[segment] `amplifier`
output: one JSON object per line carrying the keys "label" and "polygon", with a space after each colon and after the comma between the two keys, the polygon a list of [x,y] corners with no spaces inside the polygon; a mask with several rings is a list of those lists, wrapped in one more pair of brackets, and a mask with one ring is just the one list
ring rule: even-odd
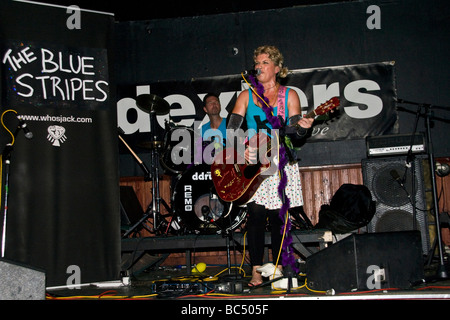
{"label": "amplifier", "polygon": [[417,133],[413,135],[411,134],[381,135],[383,136],[370,136],[366,138],[367,156],[370,157],[382,156],[395,155],[406,155],[412,147],[412,153],[425,153],[425,139],[423,133]]}

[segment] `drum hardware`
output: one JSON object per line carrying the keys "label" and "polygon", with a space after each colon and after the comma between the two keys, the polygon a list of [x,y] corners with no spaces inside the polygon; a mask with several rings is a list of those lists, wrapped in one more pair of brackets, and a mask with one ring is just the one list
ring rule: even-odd
{"label": "drum hardware", "polygon": [[167,115],[170,111],[170,106],[168,102],[162,98],[152,94],[141,94],[136,97],[136,104],[141,110],[150,114],[151,115]]}
{"label": "drum hardware", "polygon": [[[143,171],[144,173],[144,181],[149,181],[150,179],[150,172],[145,164],[133,150],[127,143],[123,137],[124,133],[123,128],[122,130],[119,126],[118,129],[118,136],[119,138],[132,155],[138,163]],[[141,225],[146,229],[151,232],[146,226],[146,225],[142,223],[148,218],[147,212],[145,212],[142,218],[129,229],[122,237],[126,237],[131,233],[139,226]]]}
{"label": "drum hardware", "polygon": [[216,148],[212,149],[210,155],[204,153],[206,148],[214,145],[214,141],[203,140],[192,127],[177,125],[170,120],[165,120],[165,132],[160,161],[167,174],[173,174],[178,175],[184,173],[192,164],[201,162],[202,161],[206,162],[208,161],[206,157],[211,157],[212,160],[216,151],[217,152]]}
{"label": "drum hardware", "polygon": [[[150,122],[152,130],[150,137],[150,141],[145,143],[151,151],[151,172],[127,144],[126,145],[132,154],[144,170],[145,174],[144,180],[147,181],[152,180],[152,200],[142,218],[122,236],[126,237],[140,225],[144,223],[148,218],[153,217],[153,228],[152,232],[157,233],[160,228],[163,227],[166,221],[164,218],[168,215],[162,216],[160,212],[161,203],[171,214],[172,211],[166,202],[160,197],[159,172],[159,156],[158,147],[162,144],[157,139],[157,130],[156,115],[164,115],[170,112],[170,106],[165,100],[155,95],[147,94],[143,94],[136,97],[136,106],[150,115]],[[125,143],[122,137],[119,138]],[[166,232],[169,230],[166,227]]]}
{"label": "drum hardware", "polygon": [[[151,178],[151,174],[148,168],[145,164],[133,150],[127,143],[123,137],[121,136],[124,135],[124,131],[119,127],[118,129],[119,133],[119,138],[126,147],[130,152],[138,163],[142,169],[144,173],[144,181],[150,181]],[[144,227],[146,229],[150,232],[153,232],[143,223],[149,218],[150,214],[150,206],[149,206],[143,215],[141,219],[134,224],[131,228],[124,233],[122,237],[125,238],[130,234],[132,233],[140,226]]]}
{"label": "drum hardware", "polygon": [[221,234],[226,240],[226,244],[228,275],[225,276],[227,281],[241,281],[242,277],[239,273],[232,274],[231,269],[231,254],[230,243],[233,238],[233,232],[244,220],[247,214],[246,206],[237,207],[220,199],[216,193],[211,177],[210,166],[205,164],[198,165],[190,167],[186,172],[179,176],[174,189],[173,198],[172,202],[174,206],[176,214],[185,226],[187,230],[199,234]]}
{"label": "drum hardware", "polygon": [[179,222],[183,225],[186,233],[205,234],[226,234],[242,223],[246,216],[246,207],[234,207],[229,203],[222,201],[217,195],[213,183],[211,179],[210,166],[206,164],[201,164],[189,167],[184,173],[179,175],[175,181],[172,196],[172,204],[175,216],[179,218]]}
{"label": "drum hardware", "polygon": [[162,148],[163,144],[163,142],[161,141],[146,141],[144,142],[138,143],[137,146],[141,148],[150,150],[157,149],[157,150]]}
{"label": "drum hardware", "polygon": [[[194,162],[194,152],[195,146],[194,139],[194,130],[190,127],[175,125],[166,120],[165,123],[165,134],[160,157],[161,164],[168,174],[172,174],[179,175],[186,171],[189,166]],[[180,153],[184,155],[189,155],[189,161],[180,157]]]}
{"label": "drum hardware", "polygon": [[[226,238],[227,263],[228,274],[229,275],[225,276],[227,281],[238,281],[242,280],[242,276],[238,273],[240,272],[235,272],[235,274],[232,274],[231,269],[231,256],[230,243],[232,239],[234,242],[233,236],[233,232],[238,225],[242,223],[243,220],[235,219],[235,223],[234,224],[230,222],[231,226],[227,229],[222,231],[222,235]],[[229,209],[230,213],[233,208],[233,203],[231,203]],[[245,216],[246,214],[246,209],[244,209],[245,211]],[[231,219],[231,217],[228,218]]]}

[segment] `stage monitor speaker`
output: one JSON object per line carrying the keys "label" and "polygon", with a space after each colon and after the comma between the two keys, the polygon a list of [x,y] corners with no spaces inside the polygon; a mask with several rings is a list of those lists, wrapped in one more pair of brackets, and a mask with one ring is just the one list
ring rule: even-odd
{"label": "stage monitor speaker", "polygon": [[393,157],[366,159],[362,159],[362,168],[364,185],[371,191],[373,200],[376,201],[376,212],[374,216],[367,226],[368,233],[381,232],[389,232],[413,230],[419,230],[422,238],[422,249],[424,255],[428,254],[430,246],[430,240],[428,228],[427,209],[423,168],[424,156],[417,156],[408,165],[406,156]]}
{"label": "stage monitor speaker", "polygon": [[17,263],[9,261],[4,259],[0,259],[0,300],[45,300],[45,284],[46,280],[44,271]]}
{"label": "stage monitor speaker", "polygon": [[328,290],[333,289],[337,292],[348,292],[355,289],[362,291],[391,288],[398,288],[407,289],[423,281],[424,277],[423,261],[421,249],[421,237],[419,231],[404,231],[400,232],[353,234],[310,256],[306,260],[306,274],[308,287],[314,290]]}

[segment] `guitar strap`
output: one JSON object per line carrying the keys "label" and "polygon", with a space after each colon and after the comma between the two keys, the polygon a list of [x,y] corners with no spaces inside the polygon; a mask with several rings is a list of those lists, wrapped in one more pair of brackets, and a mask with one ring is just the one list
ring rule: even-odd
{"label": "guitar strap", "polygon": [[285,108],[286,100],[286,93],[287,91],[285,86],[280,86],[277,99],[277,116],[282,116],[282,117],[286,122],[286,112]]}
{"label": "guitar strap", "polygon": [[[286,114],[287,110],[285,110],[286,102],[287,96],[286,98],[287,88],[284,86],[280,86],[280,87],[277,99],[277,116],[281,116],[284,120],[286,124],[287,122],[287,116]],[[287,156],[289,163],[293,163],[296,161],[295,160],[291,151],[289,147],[286,143],[285,139],[282,139],[283,143],[285,144],[285,148]]]}

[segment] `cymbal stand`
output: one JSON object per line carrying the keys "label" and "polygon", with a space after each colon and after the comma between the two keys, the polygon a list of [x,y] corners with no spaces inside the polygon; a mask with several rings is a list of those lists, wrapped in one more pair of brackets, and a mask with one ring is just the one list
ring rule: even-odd
{"label": "cymbal stand", "polygon": [[[159,187],[159,156],[157,148],[157,128],[156,115],[161,115],[168,114],[170,110],[170,104],[162,98],[152,94],[141,94],[136,97],[136,106],[145,112],[149,113],[151,129],[150,141],[151,149],[151,161],[152,169],[151,167],[152,185],[152,193],[151,212],[153,215],[153,231],[156,232],[165,220],[161,218],[161,222],[157,221],[161,217],[160,210],[161,201],[171,215],[173,214],[166,202],[160,198]],[[170,228],[166,228],[167,233]],[[147,211],[147,213],[150,209],[150,205]]]}
{"label": "cymbal stand", "polygon": [[[122,237],[125,238],[137,229],[141,224],[145,228],[150,232],[155,232],[158,228],[156,224],[156,220],[160,215],[159,210],[160,206],[160,202],[163,201],[163,204],[169,212],[171,212],[170,208],[164,200],[160,199],[159,190],[159,173],[158,168],[159,164],[158,161],[157,152],[154,147],[151,154],[152,156],[151,160],[152,162],[152,171],[150,172],[148,168],[145,164],[132,149],[126,142],[122,136],[124,132],[119,126],[119,138],[127,148],[141,167],[145,174],[144,177],[144,181],[150,181],[152,178],[152,201],[145,212],[141,219],[134,224],[131,228],[124,233]],[[144,223],[152,214],[154,221],[153,225],[153,229],[151,230],[145,227]],[[153,135],[152,137],[152,142],[153,142]]]}
{"label": "cymbal stand", "polygon": [[[151,150],[152,176],[152,199],[151,206],[152,204],[153,222],[153,231],[156,233],[159,228],[166,222],[163,218],[160,212],[160,208],[161,202],[168,212],[172,212],[170,208],[167,204],[160,196],[160,186],[159,181],[160,170],[159,172],[160,164],[159,160],[160,158],[158,151],[156,147],[157,137],[157,130],[156,113],[153,109],[150,113],[150,119],[152,135],[151,136],[151,142],[153,146]],[[168,232],[169,228],[165,231]],[[161,218],[161,221],[158,220]]]}

